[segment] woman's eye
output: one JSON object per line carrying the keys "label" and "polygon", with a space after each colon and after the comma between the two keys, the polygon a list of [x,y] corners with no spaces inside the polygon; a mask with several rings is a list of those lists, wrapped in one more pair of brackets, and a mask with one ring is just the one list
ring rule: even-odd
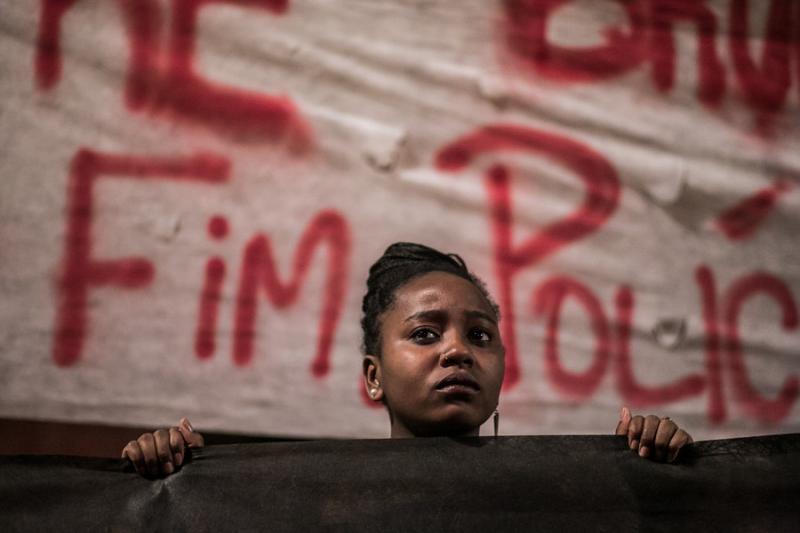
{"label": "woman's eye", "polygon": [[469,335],[470,339],[474,342],[482,344],[487,344],[491,342],[492,338],[491,334],[487,331],[483,329],[479,328],[474,328],[470,330]]}
{"label": "woman's eye", "polygon": [[419,343],[429,343],[434,341],[438,339],[438,333],[430,328],[420,328],[413,331],[411,335],[411,339]]}

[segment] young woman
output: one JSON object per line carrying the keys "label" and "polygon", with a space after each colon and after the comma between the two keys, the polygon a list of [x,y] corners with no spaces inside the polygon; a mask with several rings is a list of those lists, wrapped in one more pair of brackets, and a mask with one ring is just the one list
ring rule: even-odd
{"label": "young woman", "polygon": [[[362,305],[363,357],[363,377],[368,396],[387,407],[392,438],[434,436],[478,436],[480,426],[496,411],[504,373],[504,349],[498,328],[499,310],[482,282],[470,272],[462,259],[454,254],[446,254],[419,244],[395,242],[371,268]],[[184,417],[178,426],[144,434],[123,448],[122,456],[130,460],[140,474],[150,476],[169,475],[184,462],[186,448],[203,447],[203,438]],[[674,461],[681,447],[693,440],[669,418],[633,416],[627,408],[622,408],[615,434],[627,435],[629,448],[643,457],[661,461]]]}

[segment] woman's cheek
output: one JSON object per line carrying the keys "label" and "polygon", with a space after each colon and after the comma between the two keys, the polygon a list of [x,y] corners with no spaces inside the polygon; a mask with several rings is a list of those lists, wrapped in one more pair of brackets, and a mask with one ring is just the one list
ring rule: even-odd
{"label": "woman's cheek", "polygon": [[502,386],[505,370],[504,357],[503,359],[502,354],[497,360],[496,358],[493,367],[493,371],[492,390],[494,398],[499,398],[500,391]]}

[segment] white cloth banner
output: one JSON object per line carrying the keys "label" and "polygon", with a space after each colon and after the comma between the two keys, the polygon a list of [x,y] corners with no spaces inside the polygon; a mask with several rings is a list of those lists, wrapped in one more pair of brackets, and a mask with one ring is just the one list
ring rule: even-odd
{"label": "white cloth banner", "polygon": [[271,435],[377,437],[389,434],[386,412],[367,405],[360,389],[360,306],[369,265],[395,240],[415,241],[460,254],[489,287],[501,306],[508,369],[500,406],[503,434],[609,433],[623,404],[640,413],[668,413],[698,438],[800,431],[799,221],[800,135],[800,2],[784,0],[483,1],[175,0],[4,0],[0,20],[0,133],[2,185],[0,212],[0,416],[159,427],[186,415],[200,428]]}

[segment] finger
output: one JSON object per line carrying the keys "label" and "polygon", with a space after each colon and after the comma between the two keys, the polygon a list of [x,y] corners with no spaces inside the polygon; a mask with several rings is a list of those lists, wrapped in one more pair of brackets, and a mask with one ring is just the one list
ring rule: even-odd
{"label": "finger", "polygon": [[152,433],[146,433],[141,435],[137,441],[141,449],[147,475],[151,477],[156,477],[159,475],[160,469],[158,465],[158,460],[155,439]]}
{"label": "finger", "polygon": [[620,417],[614,434],[619,436],[626,435],[628,431],[628,426],[631,420],[631,415],[630,410],[626,407],[622,407],[620,411]]}
{"label": "finger", "polygon": [[156,444],[156,448],[160,469],[160,473],[164,475],[171,475],[174,471],[174,460],[172,454],[170,443],[170,435],[168,430],[164,429],[161,429],[154,432],[154,436]]}
{"label": "finger", "polygon": [[638,450],[644,422],[644,418],[638,414],[632,418],[628,428],[628,443],[631,450]]}
{"label": "finger", "polygon": [[128,459],[133,465],[136,471],[140,475],[145,476],[147,475],[147,471],[142,452],[138,442],[134,440],[129,442],[122,451],[122,457]]}
{"label": "finger", "polygon": [[654,441],[655,453],[655,459],[662,462],[667,459],[669,452],[669,444],[673,436],[678,429],[678,425],[668,417],[665,417],[660,420]]}
{"label": "finger", "polygon": [[680,451],[685,445],[693,442],[692,437],[682,429],[678,429],[669,441],[668,450],[667,462],[674,462],[677,458]]}
{"label": "finger", "polygon": [[648,415],[645,419],[640,441],[639,453],[640,457],[650,457],[652,453],[654,440],[655,436],[660,420],[656,415]]}
{"label": "finger", "polygon": [[173,427],[169,429],[169,441],[176,467],[181,466],[183,461],[185,441],[181,433],[177,427]]}
{"label": "finger", "polygon": [[179,425],[179,429],[186,443],[189,448],[202,448],[204,445],[204,439],[200,433],[196,432],[187,418],[182,418]]}

